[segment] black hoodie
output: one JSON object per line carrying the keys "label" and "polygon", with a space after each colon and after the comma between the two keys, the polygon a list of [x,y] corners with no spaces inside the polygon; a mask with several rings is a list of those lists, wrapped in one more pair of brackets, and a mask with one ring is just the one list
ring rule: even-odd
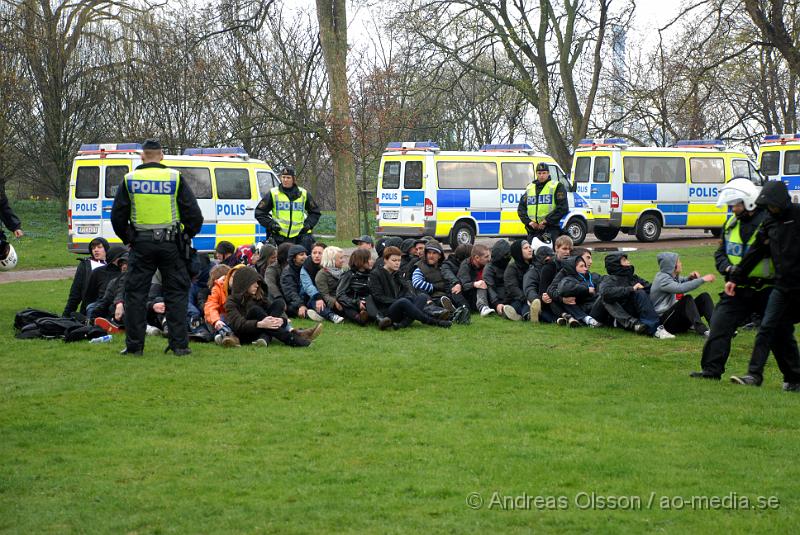
{"label": "black hoodie", "polygon": [[528,243],[527,240],[521,239],[513,241],[510,247],[510,252],[512,259],[507,265],[503,275],[504,285],[507,302],[518,302],[522,303],[526,300],[523,290],[523,283],[525,274],[529,270],[531,263],[523,258],[522,249],[524,244]]}
{"label": "black hoodie", "polygon": [[[269,308],[270,304],[267,287],[262,278],[254,268],[250,267],[238,269],[232,283],[231,289],[225,304],[226,322],[237,336],[246,335],[254,335],[259,333],[258,320],[246,319],[248,312],[255,306],[259,306],[265,310]],[[257,299],[248,294],[248,290],[255,281],[260,284],[262,292],[262,299]]]}
{"label": "black hoodie", "polygon": [[108,254],[110,246],[108,241],[104,238],[99,237],[91,240],[88,246],[89,258],[80,259],[70,290],[68,298],[62,316],[67,317],[74,312],[79,310],[81,314],[86,314],[86,307],[90,302],[85,299],[90,277],[93,270],[91,253],[93,247],[100,243]]}
{"label": "black hoodie", "polygon": [[295,258],[298,254],[307,252],[304,247],[300,245],[294,245],[289,249],[288,260],[281,274],[280,282],[282,294],[289,310],[295,311],[306,304],[301,295],[300,272],[303,266],[296,265]]}
{"label": "black hoodie", "polygon": [[792,204],[784,181],[769,181],[763,188],[756,202],[760,206],[774,206],[781,210],[777,213],[769,212],[760,228],[754,243],[748,250],[741,262],[731,273],[731,280],[739,284],[747,283],[747,276],[763,258],[770,257],[775,267],[775,286],[785,290],[800,290],[800,240],[800,206]]}
{"label": "black hoodie", "polygon": [[534,254],[533,260],[530,267],[523,277],[523,292],[527,301],[531,302],[537,299],[541,299],[541,294],[546,293],[547,287],[541,284],[541,274],[544,267],[552,263],[555,256],[553,249],[547,246],[540,246]]}
{"label": "black hoodie", "polygon": [[483,279],[486,283],[489,302],[490,307],[494,308],[499,304],[506,302],[506,293],[504,285],[504,272],[511,259],[511,247],[509,242],[504,239],[500,239],[494,244],[491,250],[491,260],[484,269],[483,274]]}
{"label": "black hoodie", "polygon": [[599,290],[600,297],[607,303],[614,303],[624,301],[634,293],[633,286],[638,283],[642,285],[648,294],[650,290],[650,283],[647,281],[635,275],[635,270],[634,266],[622,266],[621,261],[623,257],[627,258],[627,254],[623,253],[611,253],[606,256],[605,261],[605,265],[608,275],[604,277]]}
{"label": "black hoodie", "polygon": [[590,287],[594,287],[592,280],[592,275],[588,270],[585,276],[578,273],[577,268],[578,264],[585,264],[584,258],[578,256],[567,257],[561,264],[562,268],[556,276],[548,289],[548,294],[555,300],[572,297],[576,298],[576,304],[581,305],[588,303],[593,303],[597,297],[596,288],[594,293],[590,293]]}

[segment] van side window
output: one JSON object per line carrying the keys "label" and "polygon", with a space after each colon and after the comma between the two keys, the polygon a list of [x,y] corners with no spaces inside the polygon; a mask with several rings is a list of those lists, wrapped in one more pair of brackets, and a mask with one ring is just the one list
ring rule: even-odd
{"label": "van side window", "polygon": [[553,164],[547,164],[549,170],[550,176],[552,180],[564,183],[569,185],[569,182],[566,176],[561,169],[557,166]]}
{"label": "van side window", "polygon": [[423,185],[422,161],[407,161],[405,166],[404,189],[421,189]]}
{"label": "van side window", "polygon": [[129,172],[129,168],[126,166],[110,166],[105,168],[105,198],[113,198],[115,197],[119,187],[123,180],[125,175]]}
{"label": "van side window", "polygon": [[764,152],[761,157],[760,166],[761,172],[766,175],[778,175],[779,173],[780,152],[776,151],[769,152]]}
{"label": "van side window", "polygon": [[212,194],[210,172],[208,168],[194,167],[175,167],[181,174],[182,179],[187,183],[197,199],[212,199]]}
{"label": "van side window", "polygon": [[725,183],[724,159],[720,158],[695,158],[690,158],[690,177],[692,183]]}
{"label": "van side window", "polygon": [[385,162],[384,166],[382,182],[382,187],[385,189],[397,189],[400,185],[400,175],[401,163],[397,161],[391,161],[389,162]]}
{"label": "van side window", "polygon": [[99,184],[100,170],[98,166],[82,166],[78,168],[76,180],[75,197],[78,198],[97,198],[99,195]]}
{"label": "van side window", "polygon": [[274,174],[270,172],[266,171],[259,171],[256,173],[260,197],[263,197],[270,192],[271,188],[272,188],[278,185],[277,180]]}
{"label": "van side window", "polygon": [[218,199],[251,199],[251,189],[248,170],[244,169],[227,169],[219,168],[215,170],[215,175]]}
{"label": "van side window", "polygon": [[437,163],[437,170],[439,187],[443,189],[496,189],[498,186],[498,178],[497,167],[494,162],[440,162]]}
{"label": "van side window", "polygon": [[610,157],[606,156],[601,157],[596,157],[594,162],[593,181],[595,183],[608,183],[610,174]]}
{"label": "van side window", "polygon": [[800,151],[795,150],[791,150],[784,153],[784,175],[800,175]]}
{"label": "van side window", "polygon": [[627,156],[623,158],[624,176],[625,183],[686,183],[686,177],[685,160],[681,157],[658,157],[636,156]]}
{"label": "van side window", "polygon": [[516,162],[510,163],[501,163],[503,189],[525,189],[528,185],[534,181],[534,168],[533,163]]}
{"label": "van side window", "polygon": [[574,168],[575,166],[574,178],[575,183],[584,183],[589,182],[591,159],[590,157],[578,157],[575,161]]}

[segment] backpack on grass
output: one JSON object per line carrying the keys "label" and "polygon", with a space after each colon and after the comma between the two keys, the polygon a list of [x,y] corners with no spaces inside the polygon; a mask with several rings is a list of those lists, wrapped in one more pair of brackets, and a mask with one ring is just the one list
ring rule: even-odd
{"label": "backpack on grass", "polygon": [[59,318],[59,315],[43,310],[31,308],[26,308],[16,313],[14,323],[14,329],[20,331],[25,327],[34,323],[38,320],[44,318]]}

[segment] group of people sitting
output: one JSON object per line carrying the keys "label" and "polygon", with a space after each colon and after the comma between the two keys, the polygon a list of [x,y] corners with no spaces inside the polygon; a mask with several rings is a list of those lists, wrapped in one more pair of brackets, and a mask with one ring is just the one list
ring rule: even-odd
{"label": "group of people sitting", "polygon": [[[607,276],[592,272],[592,251],[574,247],[569,236],[560,236],[551,247],[537,240],[499,240],[490,248],[482,244],[458,246],[449,256],[435,238],[384,238],[375,245],[369,235],[352,240],[357,247],[346,261],[343,249],[316,242],[308,252],[302,245],[285,243],[277,247],[265,243],[237,248],[225,240],[217,245],[213,261],[206,256],[199,272],[192,282],[186,319],[192,339],[232,347],[247,343],[267,346],[274,338],[290,346],[307,346],[320,334],[324,320],[336,323],[376,324],[380,330],[405,328],[415,322],[446,328],[455,323],[468,324],[473,311],[484,317],[494,314],[512,321],[546,322],[571,327],[616,327],[662,339],[674,338],[674,334],[692,330],[707,337],[714,306],[709,293],[688,294],[715,277],[693,272],[684,277],[679,255],[667,252],[658,254],[659,271],[651,283],[638,276],[625,253],[612,253],[605,257]],[[127,249],[98,237],[89,244],[90,257],[80,262],[63,315],[75,315],[112,333],[125,328],[125,280],[128,257]],[[148,335],[162,334],[166,331],[165,308],[159,276],[156,272],[147,304]],[[293,318],[307,318],[318,323],[313,329],[293,329]]]}

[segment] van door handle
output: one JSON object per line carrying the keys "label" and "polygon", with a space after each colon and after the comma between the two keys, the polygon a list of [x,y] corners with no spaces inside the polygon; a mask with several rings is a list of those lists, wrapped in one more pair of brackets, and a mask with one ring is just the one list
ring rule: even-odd
{"label": "van door handle", "polygon": [[103,207],[102,210],[104,212],[110,212],[112,211],[112,207]]}
{"label": "van door handle", "polygon": [[246,210],[249,211],[254,211],[255,207],[246,207]]}

